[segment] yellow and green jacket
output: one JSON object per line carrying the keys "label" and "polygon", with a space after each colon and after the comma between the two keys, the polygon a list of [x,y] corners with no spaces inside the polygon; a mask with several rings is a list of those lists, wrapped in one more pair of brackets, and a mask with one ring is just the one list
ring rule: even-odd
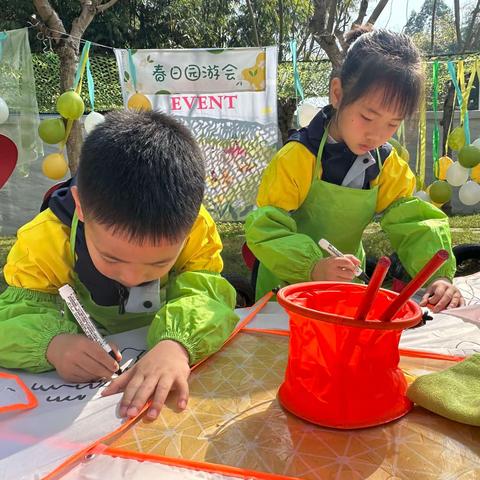
{"label": "yellow and green jacket", "polygon": [[[308,194],[313,179],[318,149],[325,127],[333,112],[329,105],[318,113],[309,126],[293,134],[289,142],[278,151],[264,171],[257,197],[257,208],[247,216],[245,227],[247,244],[258,260],[270,271],[287,284],[310,281],[313,267],[323,256],[322,250],[312,238],[299,230],[291,214],[301,208]],[[389,144],[384,144],[376,151],[370,152],[377,162],[366,170],[364,190],[378,185],[376,212],[380,217],[380,224],[390,241],[408,275],[413,277],[440,248],[450,252],[450,258],[436,273],[432,279],[442,277],[453,278],[456,268],[455,259],[452,250],[448,218],[443,212],[433,205],[413,196],[415,189],[415,178],[408,165]],[[320,171],[322,180],[340,185],[356,157],[344,143],[326,143],[321,161]],[[350,228],[347,224],[337,228]],[[320,209],[318,215],[323,215]]]}
{"label": "yellow and green jacket", "polygon": [[222,246],[215,224],[203,205],[175,265],[166,277],[161,279],[161,306],[159,312],[147,314],[122,315],[119,284],[100,274],[94,267],[84,243],[83,224],[79,223],[74,259],[70,247],[70,227],[74,209],[70,193],[62,189],[68,201],[63,201],[61,191],[55,193],[49,207],[18,230],[17,239],[8,256],[3,274],[9,287],[0,296],[0,366],[6,368],[19,368],[37,372],[53,369],[44,355],[53,336],[63,333],[81,333],[80,328],[71,316],[62,314],[64,307],[57,290],[65,284],[75,285],[76,278],[80,279],[81,285],[98,308],[89,312],[102,332],[106,334],[116,333],[148,325],[147,343],[149,348],[166,339],[176,340],[188,350],[191,365],[218,349],[230,334],[238,320],[234,310],[236,294],[233,288],[220,274],[223,264],[220,254]]}

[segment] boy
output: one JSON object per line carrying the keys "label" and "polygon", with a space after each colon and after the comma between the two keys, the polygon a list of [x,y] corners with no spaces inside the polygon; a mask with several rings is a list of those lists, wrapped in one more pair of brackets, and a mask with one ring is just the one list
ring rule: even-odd
{"label": "boy", "polygon": [[153,402],[147,414],[149,418],[156,418],[170,390],[177,390],[177,406],[183,410],[187,404],[189,366],[217,350],[228,336],[238,320],[234,312],[235,290],[220,275],[223,265],[220,255],[222,245],[213,220],[201,204],[204,192],[204,165],[202,155],[190,132],[178,122],[158,112],[114,112],[84,139],[77,176],[52,195],[45,210],[19,230],[17,241],[9,254],[3,273],[9,286],[0,297],[0,366],[40,372],[54,368],[66,381],[81,382],[110,377],[120,366],[100,346],[83,335],[77,323],[68,311],[62,314],[58,288],[68,283],[74,287],[83,306],[105,333],[114,333],[149,325],[147,340],[149,350],[139,362],[112,382],[102,393],[108,395],[124,390],[120,408],[120,416],[135,416],[153,394]]}

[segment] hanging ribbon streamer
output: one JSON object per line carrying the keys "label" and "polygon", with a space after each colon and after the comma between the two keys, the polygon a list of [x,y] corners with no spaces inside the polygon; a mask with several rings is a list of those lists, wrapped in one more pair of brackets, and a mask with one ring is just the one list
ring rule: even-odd
{"label": "hanging ribbon streamer", "polygon": [[424,94],[420,104],[419,119],[418,140],[417,147],[416,168],[416,172],[417,190],[421,190],[424,189],[425,183],[426,149],[426,98]]}
{"label": "hanging ribbon streamer", "polygon": [[432,140],[433,171],[435,178],[439,179],[438,178],[439,172],[439,167],[438,163],[439,157],[439,141],[440,133],[439,129],[438,112],[438,72],[439,64],[437,60],[433,64],[433,99],[432,103],[434,116],[434,122]]}
{"label": "hanging ribbon streamer", "polygon": [[133,56],[132,52],[129,48],[128,51],[128,58],[130,74],[132,82],[134,89],[135,92],[137,92],[137,86],[136,69],[133,60]]}
{"label": "hanging ribbon streamer", "polygon": [[294,78],[295,94],[297,98],[300,97],[303,102],[304,98],[304,94],[299,74],[298,69],[296,50],[297,44],[296,40],[290,40],[290,48],[292,56],[293,74]]}
{"label": "hanging ribbon streamer", "polygon": [[95,111],[95,101],[94,82],[93,77],[91,71],[90,60],[88,57],[86,65],[87,79],[87,80],[89,96],[91,108],[91,111]]}
{"label": "hanging ribbon streamer", "polygon": [[[460,124],[463,125],[465,133],[466,144],[470,144],[470,132],[469,125],[468,104],[468,100],[473,84],[474,79],[471,74],[467,88],[465,88],[464,63],[463,61],[458,61],[458,76],[460,80],[460,85],[458,80],[453,61],[449,61],[447,64],[448,69],[456,94],[458,105],[460,109]],[[475,63],[472,70],[473,74],[476,70]]]}
{"label": "hanging ribbon streamer", "polygon": [[[463,81],[461,84],[463,95],[463,100],[461,108],[461,114],[462,118],[465,118],[465,124],[467,128],[466,135],[466,143],[469,145],[471,141],[469,123],[469,117],[468,104],[470,96],[473,86],[476,74],[476,61],[472,66],[470,72],[468,83],[465,89],[464,73],[462,72]],[[462,71],[463,69],[463,60],[462,63]]]}
{"label": "hanging ribbon streamer", "polygon": [[5,31],[4,32],[0,32],[0,61],[2,60],[3,52],[3,44],[6,39],[7,39],[8,35]]}
{"label": "hanging ribbon streamer", "polygon": [[[91,41],[86,41],[82,50],[81,56],[78,64],[76,73],[73,85],[75,92],[80,95],[82,87],[83,78],[89,56],[89,52],[91,44]],[[59,151],[63,150],[70,134],[74,121],[75,120],[67,120],[66,133],[63,141],[59,145]]]}

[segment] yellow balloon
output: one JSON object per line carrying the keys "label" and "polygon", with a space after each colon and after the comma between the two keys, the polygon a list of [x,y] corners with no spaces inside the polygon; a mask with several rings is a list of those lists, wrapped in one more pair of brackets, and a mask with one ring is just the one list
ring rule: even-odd
{"label": "yellow balloon", "polygon": [[446,175],[447,171],[452,164],[454,163],[452,159],[447,156],[443,156],[439,158],[438,163],[438,179],[441,180],[446,180]]}
{"label": "yellow balloon", "polygon": [[152,105],[149,99],[144,95],[140,93],[136,93],[131,95],[127,103],[127,107],[129,110],[144,111],[152,111]]}
{"label": "yellow balloon", "polygon": [[46,156],[43,161],[42,166],[42,173],[47,177],[54,180],[58,180],[64,177],[68,171],[68,166],[63,154],[59,153],[54,153]]}
{"label": "yellow balloon", "polygon": [[477,182],[478,183],[480,183],[480,164],[478,165],[472,169],[471,168],[470,175],[471,179]]}

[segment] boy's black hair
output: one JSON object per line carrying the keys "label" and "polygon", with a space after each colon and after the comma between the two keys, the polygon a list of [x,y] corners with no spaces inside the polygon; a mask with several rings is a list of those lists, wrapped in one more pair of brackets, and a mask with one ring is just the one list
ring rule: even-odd
{"label": "boy's black hair", "polygon": [[416,110],[423,92],[424,77],[419,52],[409,37],[404,34],[391,32],[383,29],[368,31],[368,27],[359,27],[348,33],[347,42],[353,40],[347,52],[340,71],[337,76],[341,79],[343,94],[340,109],[354,102],[366,94],[378,89],[383,89],[383,102],[385,107],[392,107],[400,113],[402,117],[413,115]]}
{"label": "boy's black hair", "polygon": [[86,138],[83,145],[77,174],[78,190],[84,216],[128,237],[131,241],[141,244],[146,240],[157,243],[161,240],[178,241],[188,233],[197,217],[204,193],[205,181],[205,167],[202,153],[189,130],[170,116],[157,112],[116,111],[107,115],[105,121],[94,129]]}

